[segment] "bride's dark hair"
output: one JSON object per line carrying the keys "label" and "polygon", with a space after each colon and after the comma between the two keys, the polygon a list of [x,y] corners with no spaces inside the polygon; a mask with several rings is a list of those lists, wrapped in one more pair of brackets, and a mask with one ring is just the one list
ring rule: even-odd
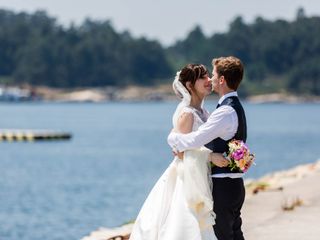
{"label": "bride's dark hair", "polygon": [[208,75],[208,71],[206,67],[204,65],[200,64],[187,64],[186,66],[182,68],[180,73],[179,80],[188,91],[190,92],[187,86],[187,82],[191,82],[191,87],[193,88],[195,84],[197,79],[205,77],[205,75]]}

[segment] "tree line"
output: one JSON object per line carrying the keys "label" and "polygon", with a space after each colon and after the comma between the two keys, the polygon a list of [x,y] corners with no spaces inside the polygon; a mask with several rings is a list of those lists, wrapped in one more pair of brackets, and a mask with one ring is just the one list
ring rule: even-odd
{"label": "tree line", "polygon": [[51,17],[44,11],[38,11],[32,14],[22,12],[16,13],[6,10],[0,10],[0,83],[15,84],[45,85],[55,87],[117,86],[134,85],[152,85],[171,81],[176,71],[188,62],[201,62],[211,68],[211,61],[212,57],[232,55],[239,57],[245,64],[245,78],[243,90],[244,94],[286,91],[304,94],[320,95],[320,17],[306,17],[303,9],[298,9],[296,19],[292,21],[279,20],[269,21],[259,17],[252,23],[246,24],[241,17],[235,18],[226,33],[218,33],[206,37],[199,25],[189,32],[185,39],[178,41],[169,47],[164,47],[157,41],[141,38],[133,38],[129,31],[117,32],[110,21],[95,21],[88,19],[78,26],[72,25],[65,27],[58,24],[56,19]]}

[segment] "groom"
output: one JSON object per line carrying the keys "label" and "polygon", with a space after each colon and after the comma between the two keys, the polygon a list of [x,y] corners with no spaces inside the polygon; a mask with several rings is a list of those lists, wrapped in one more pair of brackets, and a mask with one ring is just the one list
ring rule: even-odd
{"label": "groom", "polygon": [[[246,119],[244,110],[240,102],[236,91],[243,77],[243,65],[238,58],[230,56],[213,59],[212,64],[213,66],[212,87],[215,92],[219,94],[220,98],[218,102],[217,108],[210,116],[207,121],[197,131],[187,134],[181,134],[173,132],[168,136],[168,143],[176,152],[182,152],[188,149],[198,148],[204,145],[215,153],[223,153],[228,151],[228,142],[233,139],[246,141],[247,135]],[[232,171],[227,167],[228,161],[224,159],[211,159],[216,166],[211,169],[212,173],[214,210],[216,214],[216,223],[214,227],[215,234],[219,240],[243,240],[244,238],[241,228],[242,223],[241,216],[241,210],[245,196],[245,192],[243,180],[243,173],[239,171]]]}

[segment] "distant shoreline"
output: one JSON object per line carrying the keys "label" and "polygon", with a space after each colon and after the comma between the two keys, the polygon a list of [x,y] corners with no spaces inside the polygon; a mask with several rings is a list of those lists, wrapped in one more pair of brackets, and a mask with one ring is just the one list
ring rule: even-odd
{"label": "distant shoreline", "polygon": [[265,94],[250,96],[246,98],[247,101],[251,103],[257,103],[255,104],[264,103],[293,103],[291,104],[298,103],[320,103],[320,96],[296,96],[291,94],[277,93],[271,93],[269,94]]}
{"label": "distant shoreline", "polygon": [[[92,102],[96,103],[103,102],[126,102],[149,101],[173,101],[179,99],[174,95],[171,84],[165,84],[153,87],[137,86],[128,86],[123,88],[117,87],[78,88],[70,89],[53,88],[42,86],[44,87],[32,87],[28,86],[23,88],[13,87],[8,88],[12,92],[19,94],[19,91],[23,93],[24,98],[21,98],[21,101],[33,101],[66,102]],[[267,103],[320,103],[320,96],[309,96],[301,95],[297,96],[292,94],[280,93],[270,93],[268,94],[251,95],[244,99],[250,103],[258,104]],[[210,100],[214,99],[218,100],[218,95],[213,94],[206,98]],[[15,102],[19,102],[19,95],[12,97]],[[24,97],[29,94],[29,98]]]}

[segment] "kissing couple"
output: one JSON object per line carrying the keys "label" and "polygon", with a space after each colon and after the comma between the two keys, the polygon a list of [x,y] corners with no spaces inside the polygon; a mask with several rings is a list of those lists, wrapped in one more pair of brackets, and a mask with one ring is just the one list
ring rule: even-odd
{"label": "kissing couple", "polygon": [[[229,160],[225,158],[224,153],[228,152],[228,144],[233,138],[245,142],[247,137],[247,130],[245,113],[237,94],[237,90],[242,80],[244,71],[242,62],[236,57],[231,56],[217,58],[212,60],[213,71],[211,79],[205,66],[201,64],[188,64],[177,73],[173,83],[173,89],[175,93],[181,100],[173,116],[173,130],[168,137],[168,143],[176,154],[174,159],[157,182],[146,199],[135,222],[130,238],[132,240],[243,240],[241,210],[245,197],[245,191],[243,179],[244,173],[238,169],[229,168]],[[203,106],[204,99],[214,90],[220,97],[216,109],[210,114]]]}

